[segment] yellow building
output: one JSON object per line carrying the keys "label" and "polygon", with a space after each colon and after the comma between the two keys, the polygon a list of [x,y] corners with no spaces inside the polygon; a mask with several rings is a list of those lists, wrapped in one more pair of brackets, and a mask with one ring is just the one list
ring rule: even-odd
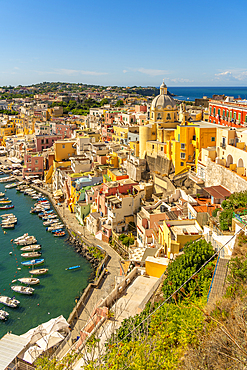
{"label": "yellow building", "polygon": [[139,157],[139,141],[130,141],[129,144],[130,147],[134,156],[137,157]]}
{"label": "yellow building", "polygon": [[75,154],[76,150],[75,140],[68,140],[70,141],[64,140],[59,140],[54,143],[55,159],[56,162],[66,161],[70,160],[68,159]]}
{"label": "yellow building", "polygon": [[199,224],[196,220],[165,220],[162,225],[159,229],[159,243],[163,246],[165,255],[169,258],[173,258],[175,254],[181,252],[186,243],[196,240],[202,237],[203,231]]}
{"label": "yellow building", "polygon": [[114,126],[114,133],[112,135],[112,141],[122,144],[126,143],[128,136],[128,126]]}
{"label": "yellow building", "polygon": [[8,136],[10,136],[15,135],[16,131],[16,127],[15,123],[11,121],[8,121],[0,127],[0,137],[3,139]]}
{"label": "yellow building", "polygon": [[[89,128],[85,128],[87,129],[83,129],[77,130],[75,131],[76,137],[80,137],[83,136],[88,137],[95,140],[94,141],[95,142],[99,142],[101,137],[99,133],[93,131]],[[92,143],[93,141],[93,140],[91,141]]]}
{"label": "yellow building", "polygon": [[160,278],[164,272],[165,272],[169,263],[169,258],[159,257],[148,256],[145,261],[145,266],[146,274],[149,276]]}

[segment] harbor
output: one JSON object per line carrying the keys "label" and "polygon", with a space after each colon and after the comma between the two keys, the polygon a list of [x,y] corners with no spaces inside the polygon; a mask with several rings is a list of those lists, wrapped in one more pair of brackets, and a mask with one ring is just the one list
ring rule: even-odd
{"label": "harbor", "polygon": [[[0,192],[5,193],[5,198],[9,198],[14,206],[14,209],[8,210],[1,210],[0,216],[6,213],[12,213],[17,220],[13,229],[2,229],[0,252],[0,271],[1,276],[0,283],[0,290],[1,296],[13,297],[15,295],[16,299],[20,302],[16,308],[0,305],[0,309],[8,313],[7,320],[0,322],[0,338],[9,331],[21,334],[45,321],[62,314],[64,317],[68,317],[73,309],[83,290],[87,287],[89,280],[93,275],[93,270],[91,264],[74,250],[71,244],[68,240],[69,235],[66,231],[65,236],[56,238],[52,233],[47,231],[42,221],[37,215],[30,213],[31,208],[38,201],[23,193],[17,192],[15,187],[5,188],[6,183],[0,182]],[[19,246],[12,241],[26,233],[36,238],[37,242],[33,243],[41,245],[40,251],[44,260],[42,264],[34,267],[49,269],[46,274],[38,276],[40,283],[31,287],[35,290],[29,295],[22,292],[14,291],[10,288],[21,284],[18,279],[31,277],[30,270],[31,266],[25,266],[21,264],[27,259],[21,255],[26,250],[20,250],[23,246]],[[80,265],[80,268],[70,271],[65,268]]]}

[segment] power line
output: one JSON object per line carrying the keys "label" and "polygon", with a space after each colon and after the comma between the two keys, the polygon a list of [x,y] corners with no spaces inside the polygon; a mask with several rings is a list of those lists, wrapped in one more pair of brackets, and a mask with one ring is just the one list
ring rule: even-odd
{"label": "power line", "polygon": [[145,318],[132,330],[127,334],[126,335],[121,341],[123,341],[130,335],[134,332],[147,320],[158,310],[166,303],[172,298],[172,296],[179,292],[189,281],[193,279],[193,277],[199,273],[209,262],[213,260],[228,243],[241,231],[247,226],[245,225],[237,231],[221,248],[217,251],[195,272],[178,288],[163,302],[153,311]]}

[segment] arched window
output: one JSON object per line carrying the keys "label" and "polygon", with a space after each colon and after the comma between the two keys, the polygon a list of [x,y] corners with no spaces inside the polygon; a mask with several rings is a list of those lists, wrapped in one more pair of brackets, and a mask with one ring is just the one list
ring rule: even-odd
{"label": "arched window", "polygon": [[167,120],[169,120],[171,119],[171,117],[170,113],[167,113],[167,118],[166,116]]}

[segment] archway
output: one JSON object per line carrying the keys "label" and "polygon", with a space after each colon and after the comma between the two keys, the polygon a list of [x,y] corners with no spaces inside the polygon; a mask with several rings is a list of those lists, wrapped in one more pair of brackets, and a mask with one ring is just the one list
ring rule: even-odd
{"label": "archway", "polygon": [[244,162],[242,158],[239,158],[237,163],[237,167],[244,167]]}
{"label": "archway", "polygon": [[231,164],[233,164],[233,158],[231,154],[228,154],[227,159],[226,166],[229,167],[230,167]]}

